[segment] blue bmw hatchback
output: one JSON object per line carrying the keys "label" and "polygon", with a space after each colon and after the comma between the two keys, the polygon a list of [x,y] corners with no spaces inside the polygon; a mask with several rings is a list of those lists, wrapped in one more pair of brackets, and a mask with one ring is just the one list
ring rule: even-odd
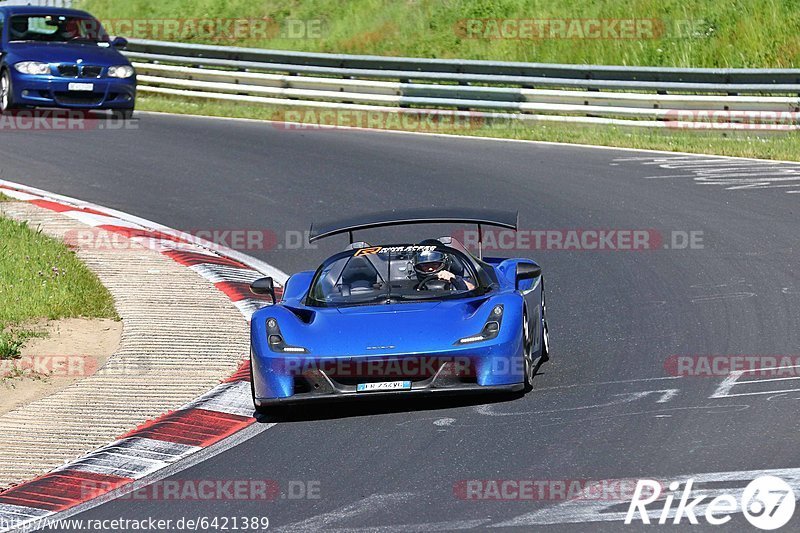
{"label": "blue bmw hatchback", "polygon": [[17,107],[51,107],[90,110],[104,109],[111,110],[116,116],[127,119],[131,117],[135,106],[136,88],[136,73],[128,60],[118,50],[128,43],[122,38],[110,39],[98,20],[85,11],[67,9],[25,6],[0,7],[0,109],[2,113]]}

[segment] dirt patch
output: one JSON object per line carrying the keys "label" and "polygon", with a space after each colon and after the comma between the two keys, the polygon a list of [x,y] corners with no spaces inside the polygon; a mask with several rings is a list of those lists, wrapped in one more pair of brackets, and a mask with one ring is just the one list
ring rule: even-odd
{"label": "dirt patch", "polygon": [[72,318],[33,324],[30,328],[46,333],[46,337],[29,339],[22,350],[22,358],[15,360],[0,360],[0,415],[26,404],[50,395],[91,374],[104,365],[107,359],[117,350],[122,330],[122,322],[109,319],[93,319]]}

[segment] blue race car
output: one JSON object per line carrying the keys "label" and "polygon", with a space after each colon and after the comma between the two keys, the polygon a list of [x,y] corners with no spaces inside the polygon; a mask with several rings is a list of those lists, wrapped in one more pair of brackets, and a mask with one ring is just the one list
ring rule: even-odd
{"label": "blue race car", "polygon": [[275,305],[264,307],[253,314],[251,325],[251,378],[255,409],[263,413],[268,407],[313,399],[340,399],[389,395],[528,390],[539,365],[550,358],[542,268],[530,259],[477,258],[453,237],[425,240],[418,244],[373,245],[353,240],[354,230],[418,223],[477,223],[479,237],[485,225],[517,230],[517,213],[472,209],[420,209],[372,215],[312,226],[309,242],[348,232],[351,245],[326,260],[314,271],[299,272],[289,278],[278,303],[272,278],[262,278],[250,284],[252,293],[271,296]]}
{"label": "blue race car", "polygon": [[115,116],[126,119],[131,118],[135,107],[136,87],[136,74],[129,61],[117,49],[126,47],[127,41],[122,38],[110,40],[99,21],[84,11],[47,7],[9,6],[0,8],[0,113],[4,113],[16,107],[50,107],[80,109],[110,109]]}

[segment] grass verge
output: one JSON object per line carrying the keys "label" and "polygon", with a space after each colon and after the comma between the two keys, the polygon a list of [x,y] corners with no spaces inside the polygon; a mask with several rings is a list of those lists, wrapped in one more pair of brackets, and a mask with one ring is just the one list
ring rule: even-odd
{"label": "grass verge", "polygon": [[[599,145],[626,148],[635,148],[783,160],[800,160],[800,134],[787,132],[757,134],[740,132],[656,130],[652,128],[567,124],[545,122],[530,124],[503,121],[495,124],[472,124],[467,127],[426,129],[422,127],[409,130],[461,135]],[[142,110],[186,114],[268,120],[281,120],[288,112],[282,107],[157,95],[140,95],[137,100],[138,109]],[[306,115],[292,107],[292,116],[300,116],[300,122],[306,122],[318,116],[318,112]],[[397,127],[395,122],[383,120],[378,122],[386,129],[404,130],[409,128]],[[287,129],[276,123],[275,128]],[[287,130],[287,134],[298,133]]]}
{"label": "grass verge", "polygon": [[[796,0],[635,0],[624,2],[617,0],[424,0],[308,0],[285,2],[257,2],[250,0],[80,0],[75,4],[99,17],[112,34],[117,28],[128,37],[318,52],[561,63],[709,67],[792,68],[800,61],[800,14]],[[243,21],[266,18],[272,22],[268,27],[231,31],[212,23],[204,32],[199,21],[230,19]],[[597,21],[610,30],[592,33],[581,21]],[[496,22],[510,20],[504,28]],[[628,25],[635,31],[625,31],[622,25]],[[525,23],[534,28],[525,33]]]}
{"label": "grass verge", "polygon": [[0,308],[0,359],[12,359],[20,356],[20,351],[26,340],[41,333],[27,325],[39,319],[56,319],[73,317],[106,318],[118,319],[110,293],[66,245],[45,235],[39,230],[32,229],[25,223],[0,217],[0,300],[3,304]]}

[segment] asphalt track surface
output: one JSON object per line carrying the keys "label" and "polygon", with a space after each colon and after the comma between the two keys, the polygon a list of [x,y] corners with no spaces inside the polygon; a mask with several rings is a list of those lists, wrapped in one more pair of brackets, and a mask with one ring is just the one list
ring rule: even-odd
{"label": "asphalt track surface", "polygon": [[[535,379],[535,390],[523,397],[476,398],[323,405],[298,410],[249,440],[175,475],[174,480],[274,479],[284,493],[273,501],[112,501],[75,516],[83,519],[268,516],[274,531],[362,530],[415,531],[466,529],[596,531],[637,530],[617,520],[602,521],[593,510],[567,510],[557,495],[538,501],[463,500],[456,489],[465,480],[589,480],[654,478],[679,481],[709,473],[726,473],[714,488],[743,487],[735,472],[797,468],[800,462],[797,442],[800,383],[791,380],[737,385],[728,393],[794,389],[798,391],[715,398],[724,376],[674,378],[664,365],[675,354],[797,354],[800,343],[800,283],[797,272],[798,195],[773,187],[734,190],[696,183],[686,171],[643,164],[659,154],[578,147],[352,131],[287,131],[267,124],[142,114],[134,131],[0,132],[0,177],[114,208],[183,230],[263,229],[279,235],[306,230],[312,220],[386,209],[425,206],[477,206],[519,208],[524,229],[653,229],[668,237],[672,231],[702,231],[703,248],[636,251],[520,250],[497,254],[531,256],[545,268],[553,356]],[[247,252],[289,273],[312,268],[346,243],[338,237],[313,249],[251,250]],[[372,239],[403,240],[446,234],[450,228],[419,228],[368,235]],[[293,499],[288,490],[308,481],[318,498]],[[702,529],[735,531],[750,527],[739,513],[726,526]],[[612,500],[599,503],[609,512],[627,511],[627,500]],[[797,515],[786,529],[800,530]]]}

